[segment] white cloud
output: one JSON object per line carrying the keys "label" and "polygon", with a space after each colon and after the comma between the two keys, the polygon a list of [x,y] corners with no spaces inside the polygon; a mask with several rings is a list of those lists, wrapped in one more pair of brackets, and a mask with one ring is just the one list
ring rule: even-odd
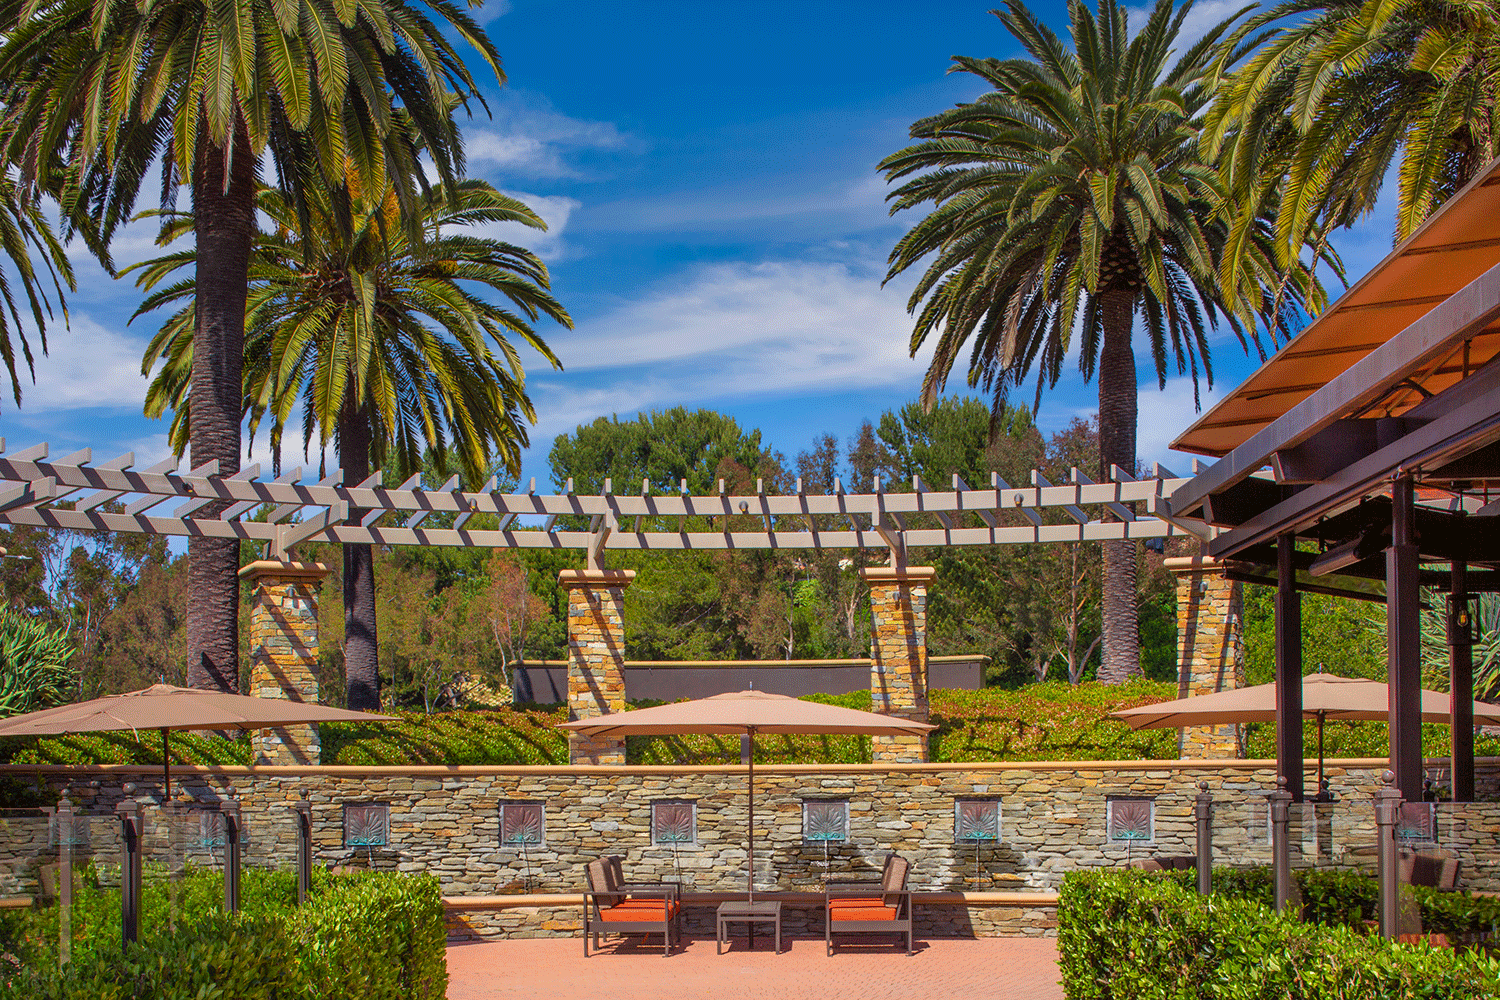
{"label": "white cloud", "polygon": [[714,231],[777,220],[780,236],[791,238],[797,233],[784,225],[789,220],[805,220],[821,234],[828,232],[828,216],[853,216],[864,221],[864,226],[891,224],[884,200],[887,190],[885,180],[872,174],[812,189],[766,190],[763,182],[751,190],[738,186],[698,189],[662,197],[601,204],[590,212],[591,224],[595,229],[634,232],[681,231]]}
{"label": "white cloud", "polygon": [[60,410],[101,407],[141,407],[149,380],[139,371],[147,340],[100,324],[87,314],[73,313],[68,327],[49,329],[49,354],[36,356],[34,385],[23,384],[23,415],[30,417]]}
{"label": "white cloud", "polygon": [[[1159,389],[1154,382],[1142,383],[1138,390],[1137,455],[1143,463],[1159,462],[1180,475],[1191,473],[1191,459],[1168,448],[1169,444],[1199,417],[1201,411],[1195,410],[1192,379],[1184,376],[1167,380],[1166,389]],[[1200,377],[1199,387],[1202,412],[1208,410],[1224,396],[1226,390],[1220,385],[1211,390]]]}
{"label": "white cloud", "polygon": [[459,231],[469,235],[501,240],[530,249],[547,261],[555,261],[568,255],[562,236],[572,215],[583,203],[570,197],[539,195],[516,191],[502,192],[524,203],[547,223],[545,232],[519,223],[491,223],[462,227]]}
{"label": "white cloud", "polygon": [[580,177],[585,173],[570,160],[580,154],[602,151],[619,151],[631,145],[630,140],[612,123],[573,118],[555,110],[544,98],[519,91],[508,91],[493,106],[493,119],[490,123],[472,125],[464,129],[465,151],[471,167],[482,168],[482,173],[545,178]]}
{"label": "white cloud", "polygon": [[537,442],[601,415],[632,413],[655,406],[698,403],[708,400],[910,385],[921,379],[922,361],[909,359],[906,348],[911,329],[903,289],[880,287],[880,271],[873,266],[783,261],[704,266],[688,273],[678,287],[623,306],[568,333],[548,337],[567,369],[565,375],[534,374],[530,386],[542,421],[532,438]]}
{"label": "white cloud", "polygon": [[481,5],[476,9],[470,9],[471,15],[482,24],[486,24],[510,12],[513,8],[511,0],[480,0]]}

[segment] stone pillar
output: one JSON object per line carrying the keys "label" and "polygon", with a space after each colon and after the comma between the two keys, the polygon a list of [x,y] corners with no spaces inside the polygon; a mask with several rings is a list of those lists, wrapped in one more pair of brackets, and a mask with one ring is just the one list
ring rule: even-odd
{"label": "stone pillar", "polygon": [[[570,722],[625,710],[623,598],[625,589],[636,575],[634,570],[583,569],[561,571],[558,582],[568,591],[569,602],[567,623],[569,644],[568,701]],[[626,764],[624,740],[593,738],[577,734],[569,734],[569,759],[571,764]]]}
{"label": "stone pillar", "polygon": [[[1239,688],[1244,685],[1242,585],[1226,578],[1219,561],[1203,556],[1166,558],[1164,566],[1176,576],[1177,589],[1179,697],[1191,697]],[[1180,733],[1180,757],[1184,759],[1230,759],[1242,756],[1242,739],[1239,725],[1184,727]]]}
{"label": "stone pillar", "polygon": [[[937,573],[932,567],[866,567],[859,574],[869,587],[872,611],[871,684],[872,711],[922,722],[928,721],[927,658],[925,639],[927,586]],[[872,737],[872,762],[877,763],[915,763],[929,760],[926,736]]]}
{"label": "stone pillar", "polygon": [[[319,702],[318,680],[319,630],[318,600],[322,581],[330,571],[325,564],[260,560],[244,566],[238,574],[251,583],[250,694],[257,697],[287,699],[315,704]],[[266,765],[320,764],[321,746],[317,725],[297,725],[257,731],[253,741],[252,763]]]}

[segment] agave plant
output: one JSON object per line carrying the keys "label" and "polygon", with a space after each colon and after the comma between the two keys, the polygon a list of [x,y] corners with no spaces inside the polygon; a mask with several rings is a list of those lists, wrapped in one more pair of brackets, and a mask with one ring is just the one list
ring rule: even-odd
{"label": "agave plant", "polygon": [[77,651],[64,633],[52,629],[41,621],[9,608],[0,608],[0,718],[15,715],[69,701],[75,677],[71,662]]}
{"label": "agave plant", "polygon": [[[1482,593],[1477,601],[1476,635],[1472,650],[1474,698],[1488,700],[1500,695],[1500,594]],[[1446,616],[1439,603],[1423,611],[1421,627],[1423,679],[1424,686],[1432,690],[1445,691],[1449,690],[1449,659]]]}

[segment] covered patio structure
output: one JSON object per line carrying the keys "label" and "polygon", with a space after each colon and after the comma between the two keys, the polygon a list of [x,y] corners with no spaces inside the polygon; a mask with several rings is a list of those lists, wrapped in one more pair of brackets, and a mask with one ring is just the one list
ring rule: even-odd
{"label": "covered patio structure", "polygon": [[1304,799],[1301,685],[1301,593],[1312,591],[1385,602],[1387,609],[1391,767],[1404,800],[1422,799],[1420,587],[1444,592],[1451,694],[1453,798],[1472,802],[1474,786],[1471,646],[1475,595],[1500,588],[1500,402],[1500,234],[1500,166],[1498,159],[1239,387],[1178,437],[1172,447],[1218,459],[1168,498],[1168,517],[1202,519],[1219,530],[1205,548],[1231,578],[1275,585],[1278,770],[1296,802]]}

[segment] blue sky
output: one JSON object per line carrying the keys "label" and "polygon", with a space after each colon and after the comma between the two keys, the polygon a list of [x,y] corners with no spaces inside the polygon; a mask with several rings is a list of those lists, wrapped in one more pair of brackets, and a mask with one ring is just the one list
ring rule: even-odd
{"label": "blue sky", "polygon": [[[915,218],[889,218],[876,162],[903,144],[911,121],[980,92],[971,79],[945,75],[951,54],[1006,56],[1016,51],[984,0],[720,4],[491,1],[481,13],[503,56],[509,83],[488,89],[494,118],[478,117],[466,130],[471,172],[524,199],[549,222],[549,233],[505,233],[542,254],[577,328],[542,330],[567,370],[552,373],[535,354],[527,358],[538,419],[522,475],[548,482],[547,453],[554,437],[598,416],[679,405],[725,410],[791,457],[826,430],[846,440],[862,422],[915,397],[928,358],[907,356],[906,278],[881,288],[886,254]],[[165,424],[141,417],[140,357],[155,327],[150,317],[126,325],[141,295],[128,280],[112,281],[77,248],[80,290],[70,297],[72,329],[55,331],[19,413],[7,396],[0,403],[0,431],[11,449],[48,439],[57,455],[91,444],[98,460],[132,449],[142,465],[166,455]],[[1167,441],[1194,418],[1191,385],[1174,379],[1162,393],[1143,367],[1139,454],[1183,471],[1189,462],[1164,450]],[[1337,242],[1354,277],[1389,251],[1392,212],[1387,209]],[[1074,372],[1044,399],[1038,421],[1048,431],[1095,410],[1095,390]],[[1227,334],[1216,343],[1216,395],[1240,382],[1254,366]],[[118,264],[151,256],[154,226],[128,228],[114,247]],[[1190,28],[1210,24],[1236,5],[1214,0],[1194,11]],[[1059,31],[1067,24],[1063,3],[1036,6]],[[266,458],[265,438],[246,445],[254,458]]]}

